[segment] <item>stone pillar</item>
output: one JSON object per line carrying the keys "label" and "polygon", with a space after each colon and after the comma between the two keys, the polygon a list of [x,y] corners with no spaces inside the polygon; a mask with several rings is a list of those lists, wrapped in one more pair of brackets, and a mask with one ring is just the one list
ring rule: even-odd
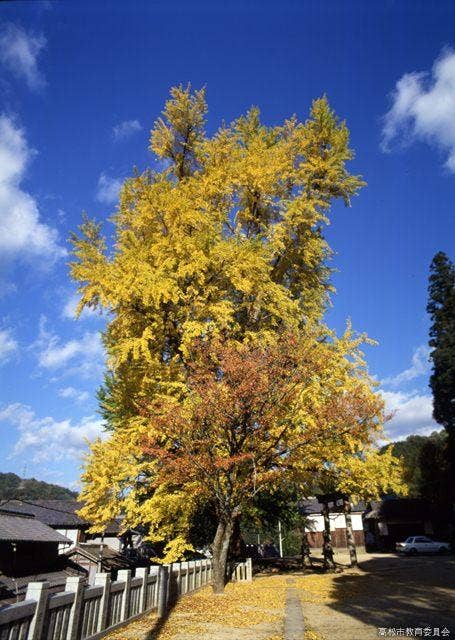
{"label": "stone pillar", "polygon": [[176,585],[176,599],[178,599],[182,594],[182,578],[181,574],[182,570],[182,565],[179,561],[179,563],[176,563],[177,568]]}
{"label": "stone pillar", "polygon": [[76,577],[71,576],[66,579],[65,591],[74,592],[74,600],[70,610],[67,635],[65,640],[79,640],[80,636],[79,630],[81,613],[82,609],[84,589],[85,589],[84,582],[84,578],[78,576]]}
{"label": "stone pillar", "polygon": [[109,573],[98,573],[95,575],[94,586],[103,586],[103,593],[101,597],[99,608],[97,626],[97,631],[100,632],[107,628],[108,611],[109,607],[110,591],[111,578]]}
{"label": "stone pillar", "polygon": [[136,577],[141,577],[142,581],[140,592],[140,597],[139,612],[143,612],[146,610],[147,600],[147,588],[149,571],[148,567],[141,567],[137,568],[135,573]]}
{"label": "stone pillar", "polygon": [[118,581],[124,582],[125,586],[124,587],[122,596],[121,613],[120,621],[126,621],[129,615],[130,601],[131,579],[131,570],[127,569],[118,571]]}
{"label": "stone pillar", "polygon": [[192,571],[191,576],[191,590],[192,592],[195,588],[196,580],[196,561],[191,561],[187,564],[189,565],[189,570]]}
{"label": "stone pillar", "polygon": [[165,565],[159,567],[158,580],[158,617],[161,618],[165,615],[167,608],[167,600],[169,571],[169,567]]}
{"label": "stone pillar", "polygon": [[185,562],[181,562],[181,571],[185,570],[184,581],[184,589],[182,586],[181,591],[182,594],[186,594],[188,592],[189,588],[189,581],[188,583],[189,577],[189,564],[186,560]]}
{"label": "stone pillar", "polygon": [[45,620],[48,601],[50,582],[30,582],[27,586],[25,600],[36,600],[36,606],[34,614],[30,624],[28,635],[28,640],[40,640]]}
{"label": "stone pillar", "polygon": [[195,577],[195,589],[199,587],[200,587],[201,575],[201,562],[200,560],[196,560],[194,565]]}
{"label": "stone pillar", "polygon": [[246,580],[250,583],[253,579],[253,575],[252,558],[250,557],[246,559]]}
{"label": "stone pillar", "polygon": [[152,575],[155,579],[153,590],[153,599],[150,604],[150,608],[158,607],[159,587],[160,567],[155,565],[150,568],[149,573],[150,578]]}

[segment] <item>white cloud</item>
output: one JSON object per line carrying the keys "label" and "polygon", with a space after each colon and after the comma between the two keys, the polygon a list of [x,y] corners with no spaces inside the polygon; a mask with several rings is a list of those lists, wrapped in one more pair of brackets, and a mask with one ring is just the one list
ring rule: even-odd
{"label": "white cloud", "polygon": [[135,133],[142,130],[142,127],[139,121],[137,119],[133,120],[128,120],[124,121],[113,127],[113,136],[116,141],[124,140],[130,137]]}
{"label": "white cloud", "polygon": [[39,367],[44,370],[58,372],[60,377],[76,375],[82,378],[96,378],[101,375],[105,364],[105,356],[100,334],[99,332],[85,332],[82,337],[64,341],[61,337],[46,329],[46,318],[42,317],[40,323],[40,330],[38,340],[31,346],[37,353]]}
{"label": "white cloud", "polygon": [[431,74],[418,72],[406,73],[397,83],[392,95],[393,105],[384,118],[382,147],[384,151],[389,151],[393,142],[398,142],[402,144],[409,144],[415,141],[423,141],[435,145],[444,150],[447,155],[446,166],[451,172],[455,173],[455,52],[446,49],[441,56],[435,61]]}
{"label": "white cloud", "polygon": [[13,337],[10,329],[0,330],[0,364],[7,362],[12,354],[17,350],[18,346],[17,342]]}
{"label": "white cloud", "polygon": [[41,256],[52,262],[66,255],[66,251],[58,245],[58,236],[57,231],[40,221],[40,216],[37,204],[33,197],[21,189],[20,185],[25,175],[26,167],[35,152],[28,147],[23,130],[16,126],[13,120],[5,115],[0,115],[0,252],[7,257]]}
{"label": "white cloud", "polygon": [[73,339],[63,343],[58,336],[52,335],[46,345],[39,354],[39,365],[44,368],[49,369],[58,369],[64,366],[67,366],[69,362],[81,357],[86,358],[100,359],[104,357],[103,348],[101,342],[99,332],[86,332],[81,339]]}
{"label": "white cloud", "polygon": [[114,178],[110,177],[103,172],[99,177],[97,190],[96,195],[97,200],[102,203],[111,204],[117,201],[119,194],[120,189],[122,185],[122,180],[118,178]]}
{"label": "white cloud", "polygon": [[[71,294],[67,299],[62,310],[62,317],[66,319],[76,320],[76,311],[80,298],[79,294]],[[79,320],[96,319],[100,319],[100,314],[94,310],[90,308],[85,307],[79,317]]]}
{"label": "white cloud", "polygon": [[11,457],[23,455],[35,463],[68,459],[80,458],[87,447],[87,440],[92,441],[103,433],[102,421],[94,416],[88,416],[73,424],[69,418],[59,421],[51,417],[38,418],[33,410],[28,406],[18,403],[13,403],[0,410],[0,422],[8,423],[17,429],[19,437],[14,447]]}
{"label": "white cloud", "polygon": [[382,391],[381,393],[386,404],[387,413],[395,412],[392,418],[385,426],[385,431],[393,441],[405,438],[411,434],[427,435],[436,430],[442,429],[432,418],[432,412],[433,408],[431,395],[423,394],[414,391],[408,392],[400,392]]}
{"label": "white cloud", "polygon": [[430,372],[431,366],[429,359],[430,350],[427,345],[420,345],[413,353],[411,366],[395,376],[388,377],[382,380],[383,385],[398,386],[404,383],[415,379],[416,378],[426,375]]}
{"label": "white cloud", "polygon": [[82,391],[74,388],[75,387],[69,386],[58,390],[58,396],[67,399],[73,400],[78,403],[83,403],[89,400],[90,394],[86,391]]}
{"label": "white cloud", "polygon": [[37,60],[40,53],[46,44],[46,40],[43,35],[34,35],[15,25],[11,24],[5,24],[0,30],[0,59],[7,68],[15,75],[25,80],[30,89],[35,90],[42,88],[45,84],[44,78],[38,68]]}

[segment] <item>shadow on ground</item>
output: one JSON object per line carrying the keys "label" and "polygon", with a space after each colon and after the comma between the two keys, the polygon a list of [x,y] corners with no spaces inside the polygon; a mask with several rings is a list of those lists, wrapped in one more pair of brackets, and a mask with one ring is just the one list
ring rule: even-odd
{"label": "shadow on ground", "polygon": [[455,637],[455,556],[402,557],[391,555],[384,556],[376,555],[359,563],[359,572],[346,572],[334,576],[330,602],[328,606],[336,611],[356,619],[362,623],[377,628],[392,628],[396,629],[417,628],[448,628],[451,632],[450,637]]}

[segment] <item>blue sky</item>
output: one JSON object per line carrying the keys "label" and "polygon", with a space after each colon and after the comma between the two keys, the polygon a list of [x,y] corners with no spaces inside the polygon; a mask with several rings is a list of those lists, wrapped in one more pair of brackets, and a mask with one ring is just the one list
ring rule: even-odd
{"label": "blue sky", "polygon": [[190,81],[195,88],[206,85],[209,108],[208,131],[214,131],[223,119],[229,122],[253,104],[260,105],[265,123],[274,124],[295,113],[304,120],[312,100],[325,92],[336,112],[348,122],[356,155],[350,169],[363,174],[368,184],[350,209],[336,204],[327,236],[336,253],[334,281],[337,291],[327,322],[340,331],[349,316],[357,330],[366,332],[380,344],[366,351],[371,370],[381,382],[388,406],[397,412],[388,427],[392,438],[433,430],[428,383],[426,293],[429,262],[436,251],[445,250],[454,259],[455,130],[455,6],[450,2],[389,1],[374,3],[341,1],[301,2],[107,2],[0,2],[0,388],[0,469],[74,486],[86,440],[102,431],[94,396],[104,367],[99,335],[104,319],[88,314],[74,321],[74,289],[68,275],[68,236],[81,220],[82,210],[104,221],[115,209],[118,186],[136,165],[141,169],[154,164],[147,147],[149,131],[173,85]]}

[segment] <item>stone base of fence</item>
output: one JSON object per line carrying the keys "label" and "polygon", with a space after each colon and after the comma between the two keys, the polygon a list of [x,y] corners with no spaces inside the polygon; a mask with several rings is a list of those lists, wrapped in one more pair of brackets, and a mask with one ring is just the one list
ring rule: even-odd
{"label": "stone base of fence", "polygon": [[[96,575],[94,586],[86,587],[82,577],[67,577],[65,592],[49,594],[50,583],[45,582],[29,582],[25,601],[0,608],[0,640],[97,640],[117,628],[147,612],[156,611],[158,616],[164,616],[170,605],[179,597],[202,587],[212,582],[212,564],[209,559],[136,569],[135,575],[129,570],[118,571],[118,581],[111,582],[109,574],[100,573]],[[237,581],[252,581],[252,563],[250,558],[246,562],[236,563],[230,568],[231,579]]]}

